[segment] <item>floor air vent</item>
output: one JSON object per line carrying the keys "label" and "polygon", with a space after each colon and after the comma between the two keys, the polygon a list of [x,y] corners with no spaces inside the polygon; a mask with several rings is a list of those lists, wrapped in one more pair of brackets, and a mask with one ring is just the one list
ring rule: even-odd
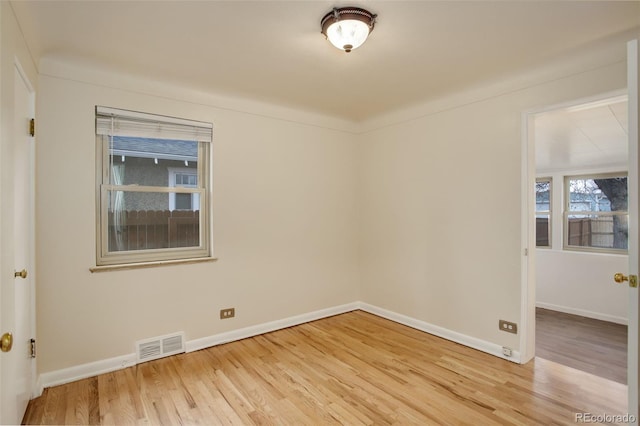
{"label": "floor air vent", "polygon": [[185,352],[184,339],[184,333],[182,332],[173,334],[147,339],[136,342],[136,346],[137,362],[140,363],[176,354]]}

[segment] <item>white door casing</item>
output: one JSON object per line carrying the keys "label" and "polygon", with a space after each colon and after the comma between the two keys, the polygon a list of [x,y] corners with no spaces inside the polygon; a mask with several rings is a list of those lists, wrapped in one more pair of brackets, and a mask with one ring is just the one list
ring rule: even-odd
{"label": "white door casing", "polygon": [[[638,275],[640,271],[639,226],[639,194],[640,186],[639,175],[638,126],[639,112],[638,105],[639,75],[638,71],[639,63],[639,40],[631,40],[627,46],[627,71],[629,146],[628,200],[629,212],[629,240],[628,255],[629,261],[628,274]],[[628,385],[629,413],[633,418],[633,424],[638,424],[639,410],[639,394],[638,389],[640,384],[639,377],[640,369],[638,353],[639,335],[640,330],[639,323],[639,288],[629,288],[628,354],[627,363],[628,367]]]}

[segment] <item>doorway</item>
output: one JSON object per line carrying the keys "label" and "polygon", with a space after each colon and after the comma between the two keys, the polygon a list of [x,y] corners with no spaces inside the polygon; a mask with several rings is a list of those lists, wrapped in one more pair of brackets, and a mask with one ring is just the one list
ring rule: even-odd
{"label": "doorway", "polygon": [[[525,114],[527,161],[522,167],[535,173],[528,173],[526,195],[536,202],[536,222],[527,217],[528,229],[522,231],[525,240],[537,242],[526,260],[528,291],[523,293],[523,323],[529,332],[523,336],[523,347],[530,348],[523,355],[523,362],[532,359],[535,339],[536,356],[601,376],[598,363],[606,370],[607,355],[602,355],[609,350],[623,354],[623,374],[616,373],[617,382],[626,383],[626,345],[620,348],[620,341],[626,342],[626,326],[628,319],[628,287],[612,283],[613,272],[628,270],[626,250],[619,241],[620,220],[628,216],[626,211],[617,211],[618,205],[614,208],[603,190],[607,179],[626,182],[629,155],[628,151],[627,94],[622,91],[569,103]],[[540,330],[530,308],[532,301],[537,308]],[[574,335],[554,340],[550,338],[565,331]],[[598,333],[613,340],[596,341]],[[577,339],[565,346],[558,343]],[[530,182],[535,174],[535,186]],[[553,327],[562,321],[564,326]]]}

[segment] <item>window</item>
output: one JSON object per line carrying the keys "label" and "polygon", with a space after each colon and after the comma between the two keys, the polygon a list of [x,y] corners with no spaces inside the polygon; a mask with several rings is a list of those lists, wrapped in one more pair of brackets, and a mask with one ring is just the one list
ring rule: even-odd
{"label": "window", "polygon": [[551,248],[551,207],[552,199],[551,195],[552,183],[552,178],[540,178],[536,180],[535,188],[536,202],[536,247],[541,248]]}
{"label": "window", "polygon": [[591,176],[571,176],[565,177],[565,210],[564,214],[565,236],[565,248],[620,253],[626,253],[628,245],[627,179],[627,173],[617,173]]}
{"label": "window", "polygon": [[210,257],[210,182],[211,178],[210,147],[212,140],[212,124],[103,107],[96,107],[97,174],[97,266],[168,260]]}
{"label": "window", "polygon": [[[169,193],[169,210],[188,210],[195,211],[199,210],[199,193]],[[169,187],[180,187],[197,188],[197,173],[187,168],[181,169],[169,168]]]}

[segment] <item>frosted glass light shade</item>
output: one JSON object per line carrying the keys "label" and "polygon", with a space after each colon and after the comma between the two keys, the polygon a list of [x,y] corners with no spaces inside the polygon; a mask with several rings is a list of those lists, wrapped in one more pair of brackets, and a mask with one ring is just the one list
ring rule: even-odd
{"label": "frosted glass light shade", "polygon": [[369,26],[362,21],[354,20],[343,20],[331,24],[327,29],[327,38],[334,46],[347,52],[357,48],[365,42],[369,34]]}
{"label": "frosted glass light shade", "polygon": [[363,44],[374,27],[376,15],[373,14],[363,9],[352,7],[339,8],[341,9],[334,8],[333,11],[325,15],[321,22],[322,32],[333,45],[338,48],[347,52],[357,48]]}

